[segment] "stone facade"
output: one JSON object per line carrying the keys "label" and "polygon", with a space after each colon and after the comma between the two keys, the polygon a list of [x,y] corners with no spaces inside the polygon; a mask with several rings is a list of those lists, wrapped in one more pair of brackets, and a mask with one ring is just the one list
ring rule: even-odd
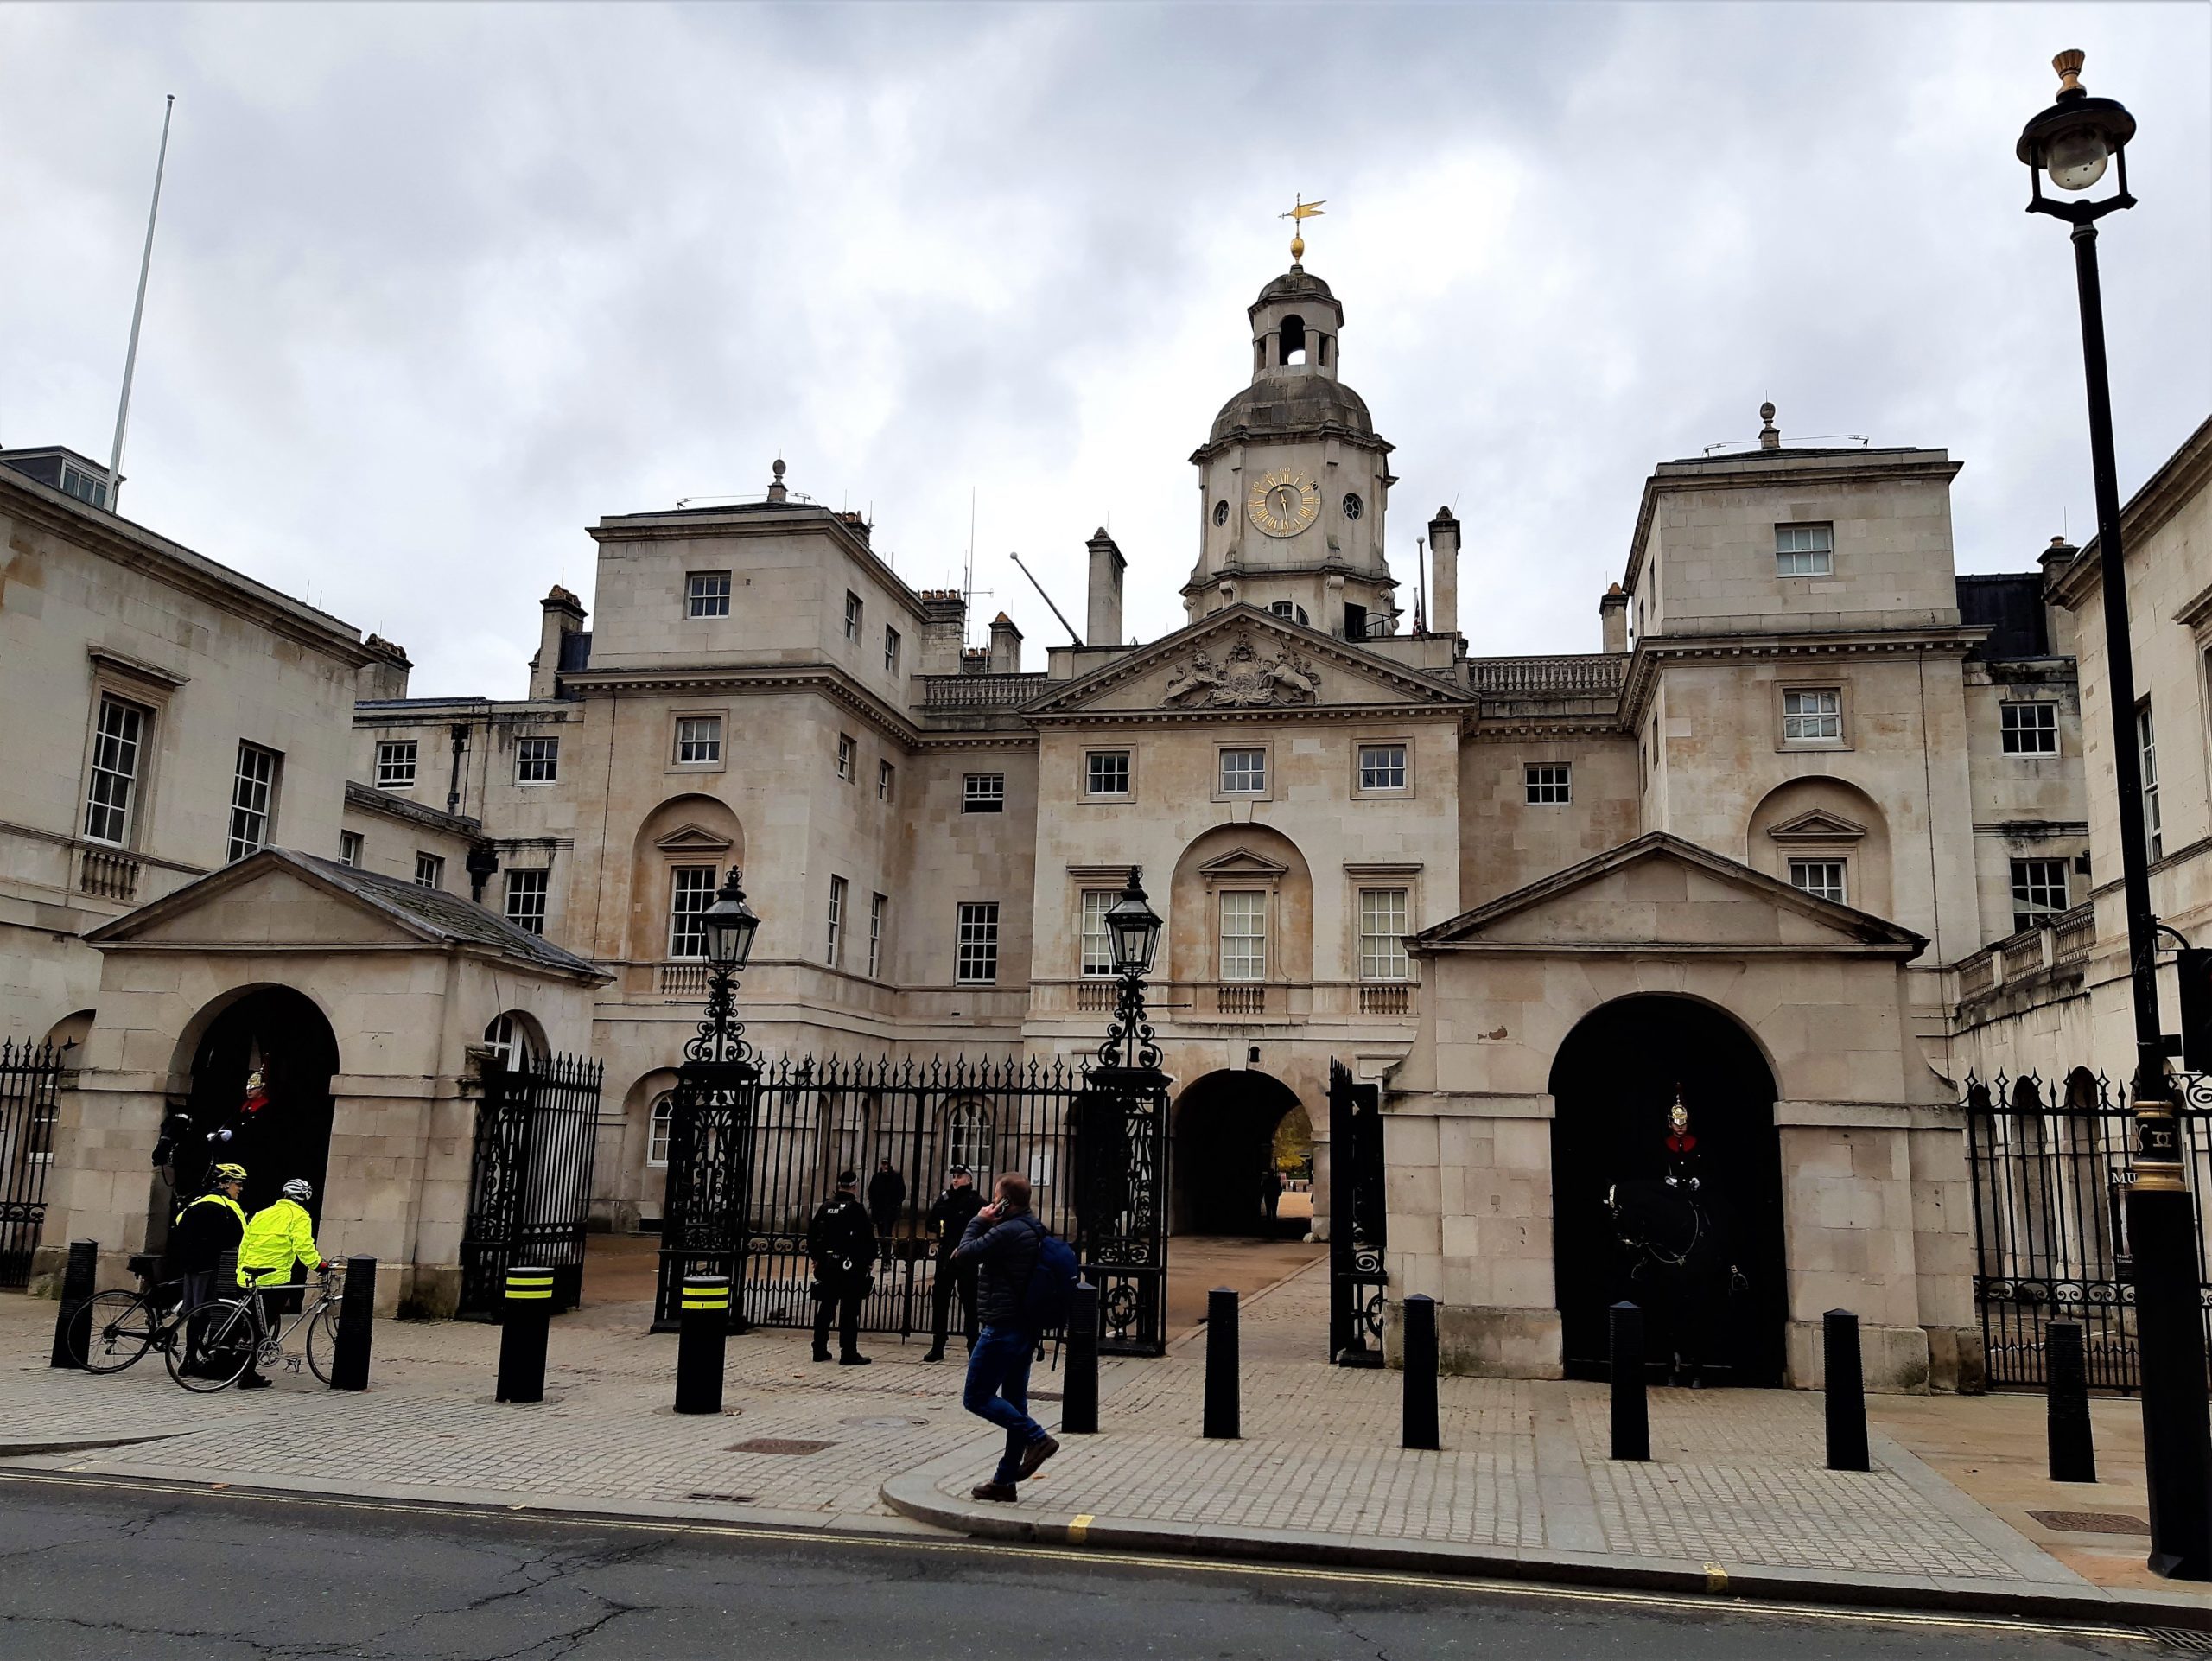
{"label": "stone facade", "polygon": [[[616,1228],[654,1223],[663,1184],[652,1117],[704,992],[688,909],[734,865],[763,920],[741,997],[751,1038],[769,1053],[1072,1057],[1096,1046],[1109,1001],[1096,913],[1135,864],[1166,922],[1153,1002],[1177,1098],[1177,1225],[1201,1218],[1197,1186],[1246,1181],[1198,1130],[1306,1111],[1325,1169],[1328,1060],[1385,1085],[1393,1300],[1423,1291],[1444,1301],[1447,1360],[1465,1368],[1549,1376],[1577,1365],[1596,1161],[1647,1161],[1670,1091],[1710,1091],[1709,1138],[1743,1187],[1745,1256],[1774,1378],[1816,1384],[1819,1313],[1840,1303],[1861,1313],[1874,1380],[1891,1389],[1975,1388],[1978,1378],[1957,1082],[1977,1043],[1960,1023],[1956,964],[2012,932],[2018,907],[2067,907],[2021,894],[2021,871],[2071,873],[2094,837],[2072,642],[2094,630],[2044,600],[2041,576],[1957,576],[1944,450],[1789,448],[1771,424],[1759,449],[1658,465],[1645,484],[1621,580],[1600,598],[1600,652],[1544,658],[1473,656],[1458,626],[1461,526],[1442,509],[1425,526],[1434,567],[1416,627],[1389,560],[1389,445],[1341,373],[1342,302],[1296,266],[1249,309],[1254,370],[1194,453],[1200,516],[1182,629],[1145,645],[1123,640],[1124,554],[1103,530],[1090,541],[1085,634],[1025,668],[1020,630],[1002,613],[975,650],[960,595],[912,589],[873,550],[871,526],[772,481],[760,499],[601,519],[594,615],[563,589],[547,595],[526,697],[411,699],[397,648],[359,645],[349,754],[295,845],[482,902],[600,973],[543,985],[549,1041],[607,1064],[596,1214]],[[437,1101],[461,1099],[460,1044],[494,1014],[474,995],[416,1066]],[[128,1078],[100,1132],[124,1137],[156,1063],[105,1038],[93,1059]],[[189,1016],[137,984],[142,949],[114,938],[111,996],[141,998],[146,1031]],[[1604,1054],[1623,1082],[1612,1108],[1591,1090],[1592,1049],[1620,1021],[1662,1041]],[[1671,1079],[1666,1011],[1733,1059]],[[443,1240],[406,1248],[426,1285],[451,1259]],[[2052,742],[2022,750],[2019,703]]]}

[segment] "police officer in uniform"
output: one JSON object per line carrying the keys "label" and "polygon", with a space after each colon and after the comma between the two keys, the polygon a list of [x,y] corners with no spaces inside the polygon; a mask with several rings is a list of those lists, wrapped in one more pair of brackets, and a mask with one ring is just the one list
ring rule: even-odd
{"label": "police officer in uniform", "polygon": [[933,1343],[923,1358],[924,1362],[942,1362],[948,1337],[950,1307],[957,1291],[963,1313],[963,1328],[970,1353],[976,1346],[978,1266],[955,1263],[952,1257],[969,1223],[984,1204],[967,1166],[953,1166],[948,1174],[948,1185],[931,1206],[926,1218],[936,1241],[933,1286]]}
{"label": "police officer in uniform", "polygon": [[877,1239],[868,1212],[856,1196],[857,1174],[849,1170],[838,1174],[836,1193],[819,1208],[809,1225],[808,1248],[815,1273],[813,1294],[817,1304],[812,1359],[818,1363],[831,1360],[828,1335],[834,1314],[840,1336],[840,1365],[865,1365],[871,1360],[857,1350],[857,1333],[861,1307],[872,1289],[872,1270]]}

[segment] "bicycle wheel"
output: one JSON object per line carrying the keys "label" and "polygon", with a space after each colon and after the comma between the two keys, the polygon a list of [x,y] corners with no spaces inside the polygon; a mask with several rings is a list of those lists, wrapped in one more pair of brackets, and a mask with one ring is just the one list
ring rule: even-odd
{"label": "bicycle wheel", "polygon": [[95,1375],[119,1372],[137,1362],[156,1339],[159,1317],[142,1293],[120,1289],[98,1293],[87,1304],[71,1330],[72,1348],[78,1365]]}
{"label": "bicycle wheel", "polygon": [[252,1359],[257,1342],[257,1330],[249,1307],[242,1301],[217,1300],[201,1307],[197,1314],[205,1322],[195,1366],[188,1371],[183,1367],[188,1345],[181,1341],[170,1345],[163,1352],[171,1376],[181,1386],[198,1393],[215,1392],[235,1383],[246,1371]]}
{"label": "bicycle wheel", "polygon": [[314,1376],[327,1386],[332,1383],[335,1353],[339,1308],[335,1302],[325,1302],[308,1324],[305,1342],[306,1357]]}

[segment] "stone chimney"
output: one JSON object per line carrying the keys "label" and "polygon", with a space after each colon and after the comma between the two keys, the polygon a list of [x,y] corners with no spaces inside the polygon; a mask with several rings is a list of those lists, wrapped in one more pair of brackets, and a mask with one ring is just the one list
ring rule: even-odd
{"label": "stone chimney", "polygon": [[375,655],[375,660],[357,669],[357,698],[366,700],[389,700],[406,697],[412,664],[400,646],[372,633],[362,642],[365,649]]}
{"label": "stone chimney", "polygon": [[1458,559],[1460,544],[1460,526],[1448,507],[1440,507],[1428,525],[1433,576],[1427,602],[1427,625],[1430,633],[1455,636],[1459,631],[1457,618]]}
{"label": "stone chimney", "polygon": [[1771,402],[1762,403],[1759,412],[1763,425],[1758,439],[1762,450],[1776,450],[1781,447],[1781,435],[1775,424],[1776,407]]}
{"label": "stone chimney", "polygon": [[964,640],[966,604],[958,590],[921,590],[918,595],[927,618],[922,631],[917,672],[926,675],[950,675],[963,672],[962,654]]}
{"label": "stone chimney", "polygon": [[1629,651],[1628,626],[1629,595],[1616,582],[1611,585],[1600,599],[1601,649],[1605,653],[1620,654]]}
{"label": "stone chimney", "polygon": [[990,627],[989,672],[995,674],[1011,674],[1020,672],[1022,634],[1017,627],[1003,611],[995,615]]}
{"label": "stone chimney", "polygon": [[2053,536],[2048,547],[2037,556],[2043,573],[2043,594],[2046,622],[2047,648],[2053,656],[2078,657],[2078,619],[2072,610],[2056,602],[2052,596],[2055,586],[2081,552],[2063,536]]}
{"label": "stone chimney", "polygon": [[577,597],[560,585],[555,585],[543,601],[540,649],[531,662],[529,697],[533,699],[548,699],[557,696],[557,679],[563,642],[568,635],[581,631],[587,614]]}
{"label": "stone chimney", "polygon": [[1126,561],[1109,533],[1102,526],[1087,544],[1089,554],[1088,611],[1086,630],[1087,643],[1093,646],[1122,645],[1123,580]]}

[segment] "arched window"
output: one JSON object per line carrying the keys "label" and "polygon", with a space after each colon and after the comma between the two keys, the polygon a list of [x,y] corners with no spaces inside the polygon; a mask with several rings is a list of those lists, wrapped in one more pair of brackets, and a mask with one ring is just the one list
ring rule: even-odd
{"label": "arched window", "polygon": [[546,1049],[542,1032],[531,1016],[522,1011],[508,1011],[496,1017],[484,1030],[484,1044],[499,1053],[502,1065],[509,1071],[522,1071],[533,1058],[543,1055]]}
{"label": "arched window", "polygon": [[1307,360],[1307,339],[1306,328],[1301,316],[1292,315],[1283,318],[1280,331],[1280,363],[1286,366],[1305,364]]}
{"label": "arched window", "polygon": [[987,1190],[995,1174],[993,1124],[988,1109],[981,1103],[971,1099],[954,1102],[947,1108],[945,1122],[945,1166],[966,1166],[976,1176],[978,1187]]}
{"label": "arched window", "polygon": [[668,1164],[672,1131],[672,1093],[664,1093],[653,1101],[650,1115],[647,1165],[663,1168]]}

